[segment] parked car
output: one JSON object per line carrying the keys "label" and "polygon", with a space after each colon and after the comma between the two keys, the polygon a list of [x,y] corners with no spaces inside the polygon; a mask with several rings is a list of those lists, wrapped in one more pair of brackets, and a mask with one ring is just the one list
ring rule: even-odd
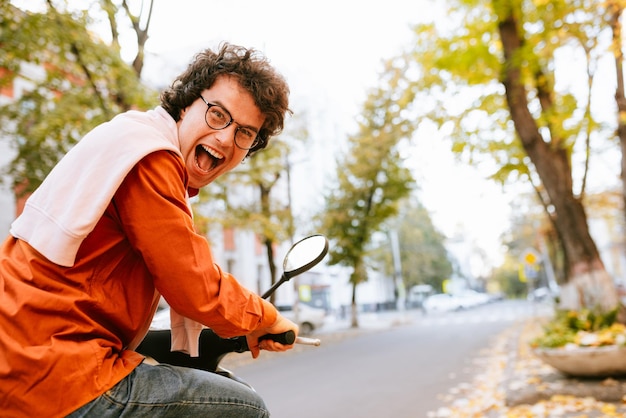
{"label": "parked car", "polygon": [[489,302],[489,296],[485,293],[479,292],[472,290],[468,289],[461,292],[453,294],[461,301],[462,308],[469,308],[485,304]]}
{"label": "parked car", "polygon": [[441,293],[430,296],[426,298],[423,305],[425,310],[428,312],[435,311],[453,311],[461,309],[463,305],[460,299],[453,295],[445,293]]}
{"label": "parked car", "polygon": [[528,293],[527,298],[527,300],[532,301],[538,301],[536,302],[547,300],[552,296],[552,293],[548,287],[540,287]]}
{"label": "parked car", "polygon": [[318,329],[322,328],[326,321],[326,311],[323,309],[312,307],[303,303],[298,303],[298,317],[296,321],[296,312],[293,307],[293,305],[285,304],[277,304],[276,307],[281,314],[288,319],[298,324],[299,328],[299,334],[304,335],[308,335]]}

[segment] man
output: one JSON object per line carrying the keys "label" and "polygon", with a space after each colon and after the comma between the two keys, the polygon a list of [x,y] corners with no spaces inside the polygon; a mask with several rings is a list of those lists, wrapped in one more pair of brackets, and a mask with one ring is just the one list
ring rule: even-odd
{"label": "man", "polygon": [[93,129],[63,158],[29,200],[0,250],[0,408],[3,417],[46,416],[148,417],[173,416],[268,417],[263,400],[245,386],[212,373],[172,366],[143,364],[143,356],[133,351],[144,337],[161,295],[181,320],[173,321],[173,348],[197,355],[197,337],[201,324],[212,328],[221,337],[245,335],[254,358],[260,350],[283,351],[292,347],[258,337],[292,330],[297,334],[297,326],[277,313],[274,307],[246,289],[214,263],[207,241],[194,232],[188,197],[240,163],[247,156],[265,147],[270,136],[280,133],[288,107],[288,85],[258,52],[225,43],[216,52],[204,50],[161,96],[161,106],[147,112],[129,111]]}

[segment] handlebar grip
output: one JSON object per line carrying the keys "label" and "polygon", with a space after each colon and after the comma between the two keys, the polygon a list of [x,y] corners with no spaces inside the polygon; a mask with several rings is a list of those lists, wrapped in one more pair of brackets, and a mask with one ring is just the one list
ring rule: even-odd
{"label": "handlebar grip", "polygon": [[260,337],[258,341],[265,340],[270,340],[286,345],[290,345],[294,344],[296,337],[295,332],[291,330],[280,334],[267,334]]}

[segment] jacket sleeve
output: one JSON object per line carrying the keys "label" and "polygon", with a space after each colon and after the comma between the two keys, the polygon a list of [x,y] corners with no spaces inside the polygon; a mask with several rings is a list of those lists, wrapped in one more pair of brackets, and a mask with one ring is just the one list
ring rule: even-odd
{"label": "jacket sleeve", "polygon": [[168,151],[158,151],[145,157],[130,172],[116,193],[114,200],[125,232],[131,245],[144,261],[153,278],[155,287],[178,313],[211,328],[220,336],[227,337],[247,334],[256,329],[271,326],[277,320],[277,311],[272,305],[244,287],[231,275],[221,270],[214,262],[207,240],[195,232],[191,215],[186,199],[186,170],[180,157]]}

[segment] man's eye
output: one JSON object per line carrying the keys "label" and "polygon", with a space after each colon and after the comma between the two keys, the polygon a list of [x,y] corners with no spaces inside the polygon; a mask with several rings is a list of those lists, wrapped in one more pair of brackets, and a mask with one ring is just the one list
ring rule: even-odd
{"label": "man's eye", "polygon": [[225,113],[219,109],[215,107],[214,107],[210,109],[211,113],[213,119],[223,122],[227,121],[228,119]]}
{"label": "man's eye", "polygon": [[247,138],[252,140],[256,136],[256,132],[250,129],[246,128],[239,128],[239,133]]}

